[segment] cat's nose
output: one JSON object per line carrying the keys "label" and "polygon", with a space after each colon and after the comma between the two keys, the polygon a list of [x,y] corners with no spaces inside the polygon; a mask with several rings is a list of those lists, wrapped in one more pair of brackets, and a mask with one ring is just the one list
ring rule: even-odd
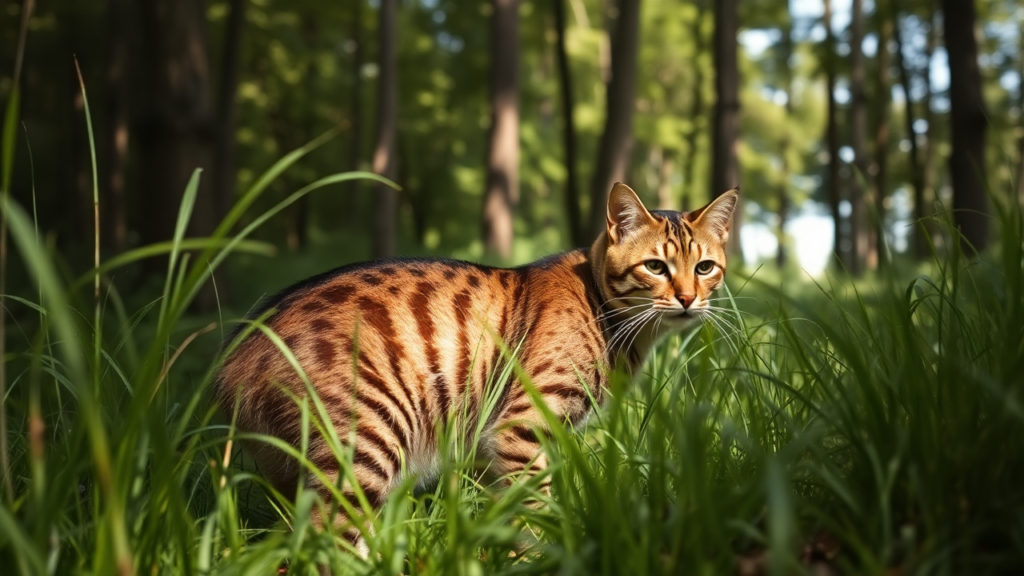
{"label": "cat's nose", "polygon": [[695,294],[678,293],[676,296],[679,301],[682,305],[684,309],[688,309],[691,305],[695,299]]}

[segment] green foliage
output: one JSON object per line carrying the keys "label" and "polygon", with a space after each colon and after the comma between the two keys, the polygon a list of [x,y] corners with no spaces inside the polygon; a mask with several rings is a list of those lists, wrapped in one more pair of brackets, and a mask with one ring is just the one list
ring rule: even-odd
{"label": "green foliage", "polygon": [[[1024,246],[1019,208],[1003,210],[1001,249],[984,260],[964,260],[956,254],[935,261],[929,273],[911,280],[896,276],[857,286],[835,279],[798,297],[754,279],[715,300],[715,316],[706,325],[662,344],[635,383],[613,378],[610,400],[578,431],[558,427],[547,442],[553,491],[549,499],[536,491],[540,478],[516,480],[508,489],[482,484],[471,429],[449,428],[445,464],[435,487],[418,492],[415,477],[407,480],[379,513],[348,511],[366,520],[370,557],[362,561],[346,542],[311,530],[308,511],[321,504],[306,490],[293,501],[277,498],[237,448],[240,441],[271,442],[298,458],[300,453],[274,439],[232,431],[230,413],[218,419],[205,398],[216,360],[187,348],[196,336],[181,314],[208,274],[205,257],[190,266],[180,234],[168,248],[173,254],[164,297],[130,315],[105,303],[101,325],[89,324],[86,304],[62,284],[54,258],[36,238],[28,215],[7,202],[13,238],[40,289],[40,298],[9,297],[38,313],[38,327],[7,362],[14,383],[5,404],[11,423],[11,458],[16,500],[0,508],[0,557],[24,573],[266,573],[285,565],[291,573],[311,573],[325,563],[339,573],[469,574],[724,573],[762,557],[779,574],[799,569],[804,542],[834,539],[829,562],[851,573],[874,573],[895,566],[908,573],[1003,573],[1021,568],[1024,533],[1024,491],[1021,487],[1024,426],[1019,373],[1024,364]],[[315,398],[299,402],[305,437],[317,431],[330,436],[342,462],[351,461]],[[513,372],[532,391],[527,375],[512,364],[494,377],[494,391],[509,382]],[[175,364],[185,354],[208,358],[198,373]],[[303,148],[266,173],[265,184],[309,150]],[[231,247],[209,241],[213,264]],[[184,222],[196,187],[191,185],[179,217]],[[93,339],[103,346],[99,364],[88,350]],[[119,301],[112,284],[103,302]],[[247,207],[244,201],[231,213],[236,220]],[[243,197],[255,201],[259,186]],[[214,236],[222,240],[230,220]]]}

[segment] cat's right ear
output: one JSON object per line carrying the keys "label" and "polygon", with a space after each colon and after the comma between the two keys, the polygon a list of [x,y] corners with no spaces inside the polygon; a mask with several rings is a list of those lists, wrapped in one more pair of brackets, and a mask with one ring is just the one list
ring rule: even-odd
{"label": "cat's right ear", "polygon": [[628,186],[620,182],[616,182],[609,193],[607,209],[607,231],[609,242],[615,244],[634,232],[654,221],[653,216],[648,212],[635,192]]}

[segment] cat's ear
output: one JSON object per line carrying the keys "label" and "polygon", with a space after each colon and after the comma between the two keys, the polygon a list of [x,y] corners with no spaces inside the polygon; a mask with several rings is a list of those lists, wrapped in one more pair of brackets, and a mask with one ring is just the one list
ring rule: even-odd
{"label": "cat's ear", "polygon": [[738,187],[722,194],[705,206],[701,208],[686,214],[685,218],[696,228],[702,228],[710,232],[724,242],[728,239],[732,217],[738,203]]}
{"label": "cat's ear", "polygon": [[609,193],[607,209],[607,228],[608,238],[611,244],[615,244],[634,232],[651,223],[655,220],[644,206],[634,191],[628,186],[620,182],[616,182]]}

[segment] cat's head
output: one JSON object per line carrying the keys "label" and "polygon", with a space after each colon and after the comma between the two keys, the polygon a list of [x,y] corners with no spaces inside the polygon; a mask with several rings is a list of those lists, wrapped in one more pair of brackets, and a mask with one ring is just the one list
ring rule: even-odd
{"label": "cat's head", "polygon": [[702,208],[689,212],[665,211],[648,211],[633,190],[621,183],[615,183],[609,195],[607,209],[607,231],[594,246],[597,268],[597,278],[606,301],[605,310],[622,310],[620,316],[632,317],[642,313],[653,319],[660,317],[670,326],[679,325],[708,311],[713,292],[723,284],[726,270],[726,247],[732,215],[738,201],[738,193],[734,190],[724,193]]}

